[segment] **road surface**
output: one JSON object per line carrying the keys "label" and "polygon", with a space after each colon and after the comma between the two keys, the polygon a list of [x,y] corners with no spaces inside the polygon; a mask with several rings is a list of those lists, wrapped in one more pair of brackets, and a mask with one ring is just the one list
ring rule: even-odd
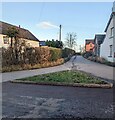
{"label": "road surface", "polygon": [[[92,88],[69,87],[59,86],[38,85],[17,84],[17,83],[4,82],[2,86],[3,88],[3,104],[2,102],[3,111],[2,109],[3,114],[3,118],[109,118],[106,120],[108,120],[113,117],[113,89]],[[89,120],[91,119],[86,119]]]}

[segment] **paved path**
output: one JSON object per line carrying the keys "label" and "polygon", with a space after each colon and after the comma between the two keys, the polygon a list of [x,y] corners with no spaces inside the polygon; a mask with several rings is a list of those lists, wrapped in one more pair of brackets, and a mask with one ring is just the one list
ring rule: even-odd
{"label": "paved path", "polygon": [[42,74],[56,72],[65,70],[69,70],[71,69],[73,64],[72,65],[72,61],[74,61],[75,70],[76,69],[87,72],[91,73],[96,76],[108,79],[113,80],[113,67],[108,66],[93,62],[90,61],[83,58],[84,57],[78,56],[77,56],[75,60],[73,56],[72,59],[68,62],[62,65],[53,67],[39,69],[31,70],[18,71],[14,72],[1,73],[0,76],[2,76],[2,81],[0,82],[4,82],[16,79],[32,76]]}
{"label": "paved path", "polygon": [[105,120],[110,120],[109,118],[111,118],[112,118],[114,113],[113,108],[113,89],[90,88],[70,87],[58,86],[38,85],[34,85],[21,84],[6,82],[1,84],[3,89],[2,92],[2,109],[3,117],[5,118],[88,118],[83,120],[91,120],[89,118],[108,118],[108,119]]}

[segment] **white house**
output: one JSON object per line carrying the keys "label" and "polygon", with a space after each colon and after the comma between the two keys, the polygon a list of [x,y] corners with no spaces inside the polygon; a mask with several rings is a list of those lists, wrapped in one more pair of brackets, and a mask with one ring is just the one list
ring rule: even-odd
{"label": "white house", "polygon": [[39,47],[39,41],[29,30],[22,28],[19,26],[20,27],[12,25],[8,23],[2,22],[0,20],[0,49],[2,47],[6,48],[10,47],[11,43],[11,38],[8,37],[7,34],[8,29],[13,27],[17,29],[19,31],[18,35],[19,33],[19,38],[20,42],[21,42],[25,41],[27,45],[31,46],[32,47]]}
{"label": "white house", "polygon": [[110,18],[108,22],[105,30],[106,34],[105,38],[101,46],[100,51],[100,57],[102,57],[111,62],[115,62],[115,1],[113,4],[112,12]]}

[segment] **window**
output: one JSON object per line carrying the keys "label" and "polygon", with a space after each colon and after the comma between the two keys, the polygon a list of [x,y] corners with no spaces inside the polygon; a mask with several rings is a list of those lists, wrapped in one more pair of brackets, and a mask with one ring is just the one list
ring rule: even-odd
{"label": "window", "polygon": [[112,45],[110,45],[110,57],[112,57]]}
{"label": "window", "polygon": [[113,33],[114,27],[112,27],[111,30],[111,37],[113,37]]}
{"label": "window", "polygon": [[7,36],[3,36],[4,45],[5,44],[9,44],[9,38]]}

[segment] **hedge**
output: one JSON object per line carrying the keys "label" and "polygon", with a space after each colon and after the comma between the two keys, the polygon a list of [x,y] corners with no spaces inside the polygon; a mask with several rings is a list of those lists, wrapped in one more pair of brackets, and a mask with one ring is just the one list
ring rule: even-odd
{"label": "hedge", "polygon": [[[64,63],[64,60],[68,61],[70,57],[75,54],[75,51],[72,50],[67,48],[63,49],[63,50],[58,48],[48,47],[44,47],[28,48],[24,47],[23,49],[18,49],[16,52],[16,50],[12,48],[4,49],[6,48],[1,48],[0,50],[2,50],[2,68],[4,72],[7,71],[11,71],[27,69],[33,69],[37,68],[48,67],[58,65]],[[17,54],[17,58],[16,56]]]}
{"label": "hedge", "polygon": [[64,58],[68,58],[74,55],[75,55],[76,52],[73,50],[69,48],[64,48],[62,51],[62,57]]}
{"label": "hedge", "polygon": [[54,61],[61,58],[62,56],[62,50],[57,48],[52,48],[51,46],[50,51],[51,55],[50,60],[53,61]]}

